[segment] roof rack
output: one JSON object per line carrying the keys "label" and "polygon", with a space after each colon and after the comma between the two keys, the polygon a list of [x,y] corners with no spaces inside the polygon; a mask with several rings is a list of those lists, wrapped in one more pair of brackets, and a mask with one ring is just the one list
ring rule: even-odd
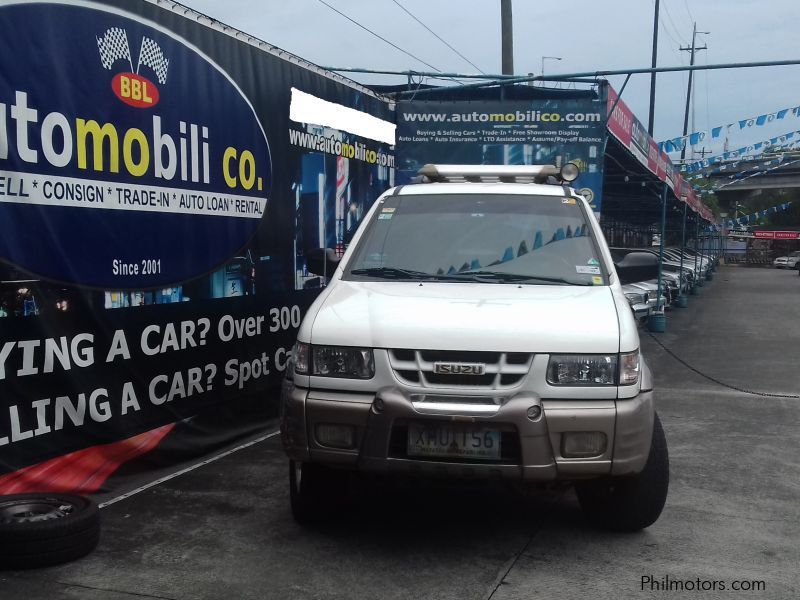
{"label": "roof rack", "polygon": [[472,182],[493,183],[497,182],[510,183],[568,183],[574,181],[580,173],[578,166],[570,162],[559,168],[554,165],[456,165],[426,164],[417,172],[423,183],[455,183]]}

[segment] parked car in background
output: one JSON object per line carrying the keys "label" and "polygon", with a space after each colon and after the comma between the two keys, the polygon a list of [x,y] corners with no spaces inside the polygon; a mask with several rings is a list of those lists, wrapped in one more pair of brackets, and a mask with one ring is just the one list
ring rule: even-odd
{"label": "parked car in background", "polygon": [[660,312],[663,308],[669,304],[667,293],[665,287],[662,282],[661,297],[660,301],[658,301],[658,283],[656,279],[652,280],[631,283],[632,286],[637,287],[647,293],[648,303],[651,314],[654,312]]}
{"label": "parked car in background", "polygon": [[665,261],[663,267],[664,273],[667,273],[674,277],[676,281],[680,280],[680,288],[682,293],[685,293],[689,291],[692,285],[693,277],[693,272],[690,270],[684,267],[682,272],[679,263],[675,264]]}
{"label": "parked car in background", "polygon": [[773,261],[773,265],[775,268],[779,268],[800,269],[800,251],[795,251],[786,256],[782,256],[777,258]]}
{"label": "parked car in background", "polygon": [[651,307],[648,303],[648,293],[640,288],[630,284],[622,285],[622,290],[630,306],[635,318],[640,321],[648,317],[651,311]]}
{"label": "parked car in background", "polygon": [[[679,263],[675,263],[665,260],[663,264],[662,273],[662,295],[665,299],[662,303],[662,305],[670,306],[674,303],[678,295],[679,289],[685,293],[691,286],[691,279],[693,271],[688,267],[684,265],[683,276],[679,276],[680,270]],[[649,249],[619,248],[610,248],[612,255],[617,260],[632,252],[647,252],[652,254],[657,257],[659,252]],[[652,279],[647,281],[649,290],[653,291],[651,300],[654,308],[655,306],[655,298],[658,285],[657,279]]]}

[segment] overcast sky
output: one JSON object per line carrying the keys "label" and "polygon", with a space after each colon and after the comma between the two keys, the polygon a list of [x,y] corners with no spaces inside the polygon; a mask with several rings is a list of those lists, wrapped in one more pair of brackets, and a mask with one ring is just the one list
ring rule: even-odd
{"label": "overcast sky", "polygon": [[[559,56],[561,60],[545,60],[545,72],[553,74],[650,66],[654,0],[574,0],[570,2],[535,0],[513,1],[514,34],[514,65],[516,74],[540,73],[542,56]],[[698,35],[698,45],[708,44],[708,49],[697,53],[696,64],[800,59],[800,0],[661,0],[661,24],[659,34],[659,66],[688,65],[689,53],[677,49],[691,43],[693,19],[699,31],[711,31],[710,35]],[[186,5],[322,66],[402,70],[432,70],[427,66],[367,33],[317,0],[181,0]],[[500,73],[500,0],[324,0],[368,28],[443,72],[476,73],[476,69],[437,39],[397,5],[402,5],[485,73]],[[695,130],[710,127],[800,104],[800,66],[699,72],[695,77]],[[657,140],[680,135],[682,131],[687,74],[681,73],[658,75],[655,134]],[[730,150],[800,128],[800,118],[787,117],[768,126],[729,130]],[[642,122],[647,125],[650,75],[634,75],[622,96]],[[350,75],[363,82],[400,83],[405,79]],[[619,89],[624,77],[611,77],[612,84]],[[709,149],[720,152],[722,143],[714,143]]]}

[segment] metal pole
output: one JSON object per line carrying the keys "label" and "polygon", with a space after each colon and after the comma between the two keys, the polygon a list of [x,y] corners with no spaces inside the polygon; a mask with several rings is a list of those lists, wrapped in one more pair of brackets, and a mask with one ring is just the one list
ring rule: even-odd
{"label": "metal pole", "polygon": [[[686,103],[683,133],[684,138],[688,132],[688,124],[690,104],[692,96],[692,84],[694,71],[690,70],[689,72]],[[707,45],[699,48],[696,45],[696,37],[697,33],[709,33],[707,32],[698,32],[696,28],[696,21],[693,25],[692,43],[690,48],[679,47],[681,51],[690,51],[690,67],[693,67],[695,63],[695,55],[697,50],[702,50],[707,49]],[[684,139],[681,151],[681,161],[685,160],[685,156],[688,140]],[[693,126],[694,128],[694,119]]]}
{"label": "metal pole", "polygon": [[[502,78],[504,83],[520,83],[534,81],[560,81],[577,78],[599,78],[613,75],[640,74],[689,71],[731,69],[783,66],[793,66],[800,65],[800,59],[789,59],[791,60],[768,61],[736,63],[720,63],[720,64],[666,67],[604,70],[541,76],[508,77]],[[499,80],[473,83],[420,90],[417,94],[429,93],[457,89],[466,89],[478,87],[485,87],[500,84]],[[429,76],[445,76],[441,73],[434,72]],[[401,92],[393,95],[402,96],[407,93]]]}
{"label": "metal pole", "polygon": [[[654,332],[661,332],[665,331],[666,325],[666,318],[664,314],[665,307],[661,303],[661,296],[663,277],[663,261],[665,241],[666,217],[666,211],[668,187],[666,181],[663,186],[661,197],[662,209],[660,235],[659,261],[657,291],[657,301],[656,306],[657,314],[651,315],[648,321],[648,328]],[[658,314],[659,308],[661,312]]]}
{"label": "metal pole", "polygon": [[[656,87],[656,72],[651,73],[650,92],[649,114],[648,127],[648,133],[652,138],[654,127],[654,118]],[[653,31],[652,61],[651,64],[652,68],[657,68],[657,50],[658,36],[659,8],[660,0],[655,0],[654,24]]]}
{"label": "metal pole", "polygon": [[511,0],[501,0],[501,30],[502,40],[501,44],[502,48],[502,73],[506,75],[512,75],[514,72],[513,59],[513,33],[512,10],[512,5]]}
{"label": "metal pole", "polygon": [[[324,70],[336,72],[347,72],[373,74],[380,74],[410,76],[419,76],[441,78],[454,78],[496,80],[513,79],[518,77],[512,74],[508,75],[498,74],[473,74],[454,72],[423,71],[411,70],[397,70],[375,69],[356,67],[321,66],[320,68]],[[559,76],[558,81],[574,82],[596,84],[597,80],[593,77],[589,78],[560,78]],[[545,78],[550,80],[550,75]],[[528,76],[533,77],[532,73]]]}
{"label": "metal pole", "polygon": [[[685,138],[688,132],[688,125],[691,95],[693,72],[689,71],[684,120],[683,129],[683,134],[684,138],[681,151],[681,160],[685,160],[686,149],[688,144]],[[690,66],[694,66],[695,53],[696,21],[693,25],[693,29],[692,42],[690,52]]]}
{"label": "metal pole", "polygon": [[668,194],[668,187],[665,181],[663,188],[661,198],[662,207],[661,224],[659,259],[658,284],[657,307],[660,307],[661,298],[661,294],[663,283],[663,256],[665,243],[666,227],[666,210]]}
{"label": "metal pole", "polygon": [[687,299],[683,292],[684,248],[685,250],[686,228],[687,203],[684,199],[683,208],[682,233],[680,253],[679,285],[679,290],[677,306],[680,307],[686,307],[688,304]]}
{"label": "metal pole", "polygon": [[607,118],[608,120],[612,116],[619,102],[627,84],[630,79],[630,73],[625,79],[622,86],[617,94],[617,96],[610,110],[608,111]]}
{"label": "metal pole", "polygon": [[700,246],[699,240],[700,224],[700,215],[696,214],[696,228],[694,249],[695,253],[694,267],[695,278],[693,288],[693,293],[697,294],[699,292],[698,288],[702,286],[702,279],[699,272],[698,265],[698,258]]}

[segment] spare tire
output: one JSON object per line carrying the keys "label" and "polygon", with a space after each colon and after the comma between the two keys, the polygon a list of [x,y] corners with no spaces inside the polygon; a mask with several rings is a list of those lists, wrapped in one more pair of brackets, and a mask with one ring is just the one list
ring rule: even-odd
{"label": "spare tire", "polygon": [[0,569],[25,569],[63,563],[85,556],[95,548],[99,540],[100,530],[100,518],[98,506],[88,498],[72,494],[54,493],[30,493],[0,496]]}

